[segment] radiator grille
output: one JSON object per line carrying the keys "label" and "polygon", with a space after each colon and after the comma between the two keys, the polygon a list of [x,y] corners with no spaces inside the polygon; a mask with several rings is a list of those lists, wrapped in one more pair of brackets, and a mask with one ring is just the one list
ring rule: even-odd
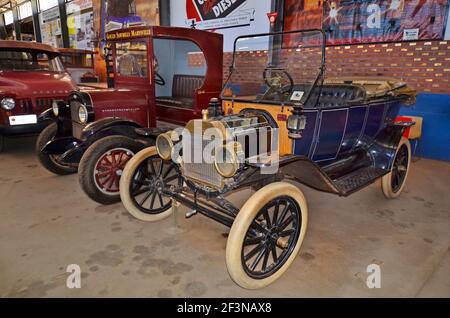
{"label": "radiator grille", "polygon": [[223,177],[216,171],[214,163],[208,163],[213,162],[212,158],[208,158],[208,160],[204,160],[207,158],[203,158],[203,150],[209,142],[208,140],[202,140],[202,143],[198,143],[198,146],[193,140],[192,139],[191,156],[192,154],[191,162],[194,162],[194,154],[201,154],[202,159],[201,163],[184,163],[184,173],[187,178],[196,181],[218,188],[223,188]]}

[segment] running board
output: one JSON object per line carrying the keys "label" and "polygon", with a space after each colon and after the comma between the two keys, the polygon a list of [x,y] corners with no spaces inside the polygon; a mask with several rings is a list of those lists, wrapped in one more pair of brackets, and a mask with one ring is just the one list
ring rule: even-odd
{"label": "running board", "polygon": [[353,193],[376,181],[378,179],[386,174],[386,170],[380,168],[370,167],[365,167],[359,169],[336,180],[334,182],[339,191],[342,196],[348,196]]}
{"label": "running board", "polygon": [[317,190],[334,194],[341,196],[348,196],[353,193],[376,181],[378,179],[389,172],[385,169],[379,168],[367,165],[356,169],[347,173],[339,178],[333,179],[319,166],[305,157],[292,156],[288,156],[280,159],[280,167],[282,172],[296,181]]}

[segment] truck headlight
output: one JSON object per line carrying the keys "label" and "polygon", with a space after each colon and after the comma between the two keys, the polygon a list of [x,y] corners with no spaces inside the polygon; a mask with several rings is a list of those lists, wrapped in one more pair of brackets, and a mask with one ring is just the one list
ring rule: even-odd
{"label": "truck headlight", "polygon": [[218,147],[215,152],[215,157],[214,161],[215,167],[218,173],[225,178],[230,178],[236,175],[240,167],[240,159],[244,156],[241,144],[236,142],[231,142],[227,144]]}
{"label": "truck headlight", "polygon": [[16,105],[15,100],[12,98],[5,98],[1,100],[0,104],[3,109],[9,111],[14,109]]}
{"label": "truck headlight", "polygon": [[88,113],[87,109],[84,105],[80,105],[78,109],[79,122],[83,124],[86,124],[88,120]]}
{"label": "truck headlight", "polygon": [[53,113],[55,117],[58,117],[59,115],[59,105],[57,101],[55,101],[57,100],[53,101],[52,106]]}

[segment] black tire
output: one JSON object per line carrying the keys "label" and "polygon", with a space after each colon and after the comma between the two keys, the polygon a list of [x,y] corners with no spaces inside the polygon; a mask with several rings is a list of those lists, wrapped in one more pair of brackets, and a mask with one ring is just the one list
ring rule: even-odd
{"label": "black tire", "polygon": [[[81,159],[79,167],[79,182],[84,192],[94,201],[101,204],[107,205],[116,203],[120,201],[119,183],[121,174],[120,170],[123,171],[124,166],[128,160],[145,147],[145,145],[130,138],[122,136],[110,136],[99,140],[90,146]],[[120,151],[124,153],[125,158],[119,157],[118,162],[124,161],[123,165],[116,169],[117,176],[115,177],[105,170],[106,178],[113,178],[108,189],[101,186],[99,178],[101,174],[98,168],[104,158],[110,162],[116,162],[116,154],[113,155],[114,159],[109,158],[110,152]],[[117,184],[117,191],[113,191],[112,186]]]}
{"label": "black tire", "polygon": [[0,135],[0,153],[2,153],[4,149],[5,141],[5,139],[3,135]]}
{"label": "black tire", "polygon": [[56,123],[52,123],[43,130],[40,134],[37,140],[36,145],[36,150],[37,156],[41,165],[49,171],[57,175],[68,175],[73,174],[77,172],[77,167],[64,165],[58,163],[55,156],[50,155],[42,153],[41,150],[47,143],[53,139],[57,131],[57,127]]}

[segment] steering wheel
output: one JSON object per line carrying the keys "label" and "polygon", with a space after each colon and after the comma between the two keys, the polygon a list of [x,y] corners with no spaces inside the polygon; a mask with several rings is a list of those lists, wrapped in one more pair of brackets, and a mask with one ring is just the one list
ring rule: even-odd
{"label": "steering wheel", "polygon": [[155,84],[162,86],[165,86],[166,83],[162,76],[158,73],[155,73]]}
{"label": "steering wheel", "polygon": [[153,66],[155,77],[155,84],[162,86],[165,86],[166,83],[163,77],[158,73],[159,67],[159,65],[157,57],[154,57],[153,60]]}
{"label": "steering wheel", "polygon": [[[277,95],[281,97],[286,94],[292,92],[294,85],[294,81],[291,75],[283,68],[278,68],[270,66],[264,70],[263,74],[264,82],[269,88],[262,98],[263,99],[271,95]],[[289,80],[287,84],[282,80],[286,80],[285,79]]]}

